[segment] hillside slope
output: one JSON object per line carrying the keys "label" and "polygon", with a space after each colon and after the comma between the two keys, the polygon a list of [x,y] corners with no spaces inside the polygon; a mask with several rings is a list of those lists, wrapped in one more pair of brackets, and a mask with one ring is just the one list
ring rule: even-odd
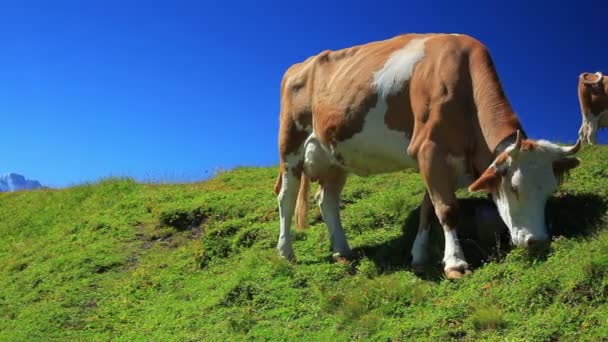
{"label": "hillside slope", "polygon": [[309,230],[296,233],[295,250],[298,261],[293,265],[277,258],[274,249],[278,232],[277,200],[272,192],[277,168],[241,168],[222,174],[205,183],[179,185],[140,185],[128,179],[112,179],[62,190],[43,190],[0,194],[0,341],[105,340],[127,341],[262,340],[456,340],[608,340],[608,147],[585,147],[579,156],[583,161],[550,201],[546,215],[556,239],[549,255],[531,256],[519,249],[510,251],[495,236],[483,242],[476,238],[484,229],[473,229],[472,208],[486,200],[460,192],[464,214],[462,234],[464,250],[475,268],[473,275],[457,282],[445,281],[440,274],[442,235],[438,227],[434,232],[433,256],[436,264],[424,276],[416,276],[408,269],[409,248],[416,230],[423,187],[418,173],[404,172],[367,178],[351,177],[343,197],[343,222],[357,257],[351,264],[336,264],[329,259],[329,241],[317,208],[311,210]]}

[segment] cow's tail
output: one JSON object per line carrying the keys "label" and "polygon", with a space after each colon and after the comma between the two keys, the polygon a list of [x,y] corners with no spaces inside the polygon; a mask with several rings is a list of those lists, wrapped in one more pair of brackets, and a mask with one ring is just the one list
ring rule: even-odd
{"label": "cow's tail", "polygon": [[306,229],[308,220],[307,221],[309,202],[310,178],[304,173],[302,173],[298,194],[296,205],[295,215],[296,219],[296,227],[300,230]]}
{"label": "cow's tail", "polygon": [[[304,173],[302,173],[300,181],[296,203],[295,213],[296,225],[297,229],[302,230],[306,229],[308,220],[307,220],[309,204],[309,200],[310,178]],[[279,195],[282,187],[283,174],[280,171],[274,188],[274,190],[276,195]]]}

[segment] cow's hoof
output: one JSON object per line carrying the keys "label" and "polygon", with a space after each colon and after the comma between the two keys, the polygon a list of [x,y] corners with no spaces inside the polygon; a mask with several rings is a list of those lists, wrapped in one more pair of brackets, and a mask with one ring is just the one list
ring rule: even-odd
{"label": "cow's hoof", "polygon": [[415,263],[411,265],[413,273],[417,275],[421,275],[425,273],[426,269],[426,264],[422,263]]}
{"label": "cow's hoof", "polygon": [[333,253],[332,257],[335,262],[341,264],[346,264],[350,263],[351,255],[349,254],[337,252],[335,253]]}
{"label": "cow's hoof", "polygon": [[294,262],[296,261],[295,254],[292,252],[294,251],[286,251],[284,252],[280,250],[279,251],[278,255],[282,258],[290,262]]}
{"label": "cow's hoof", "polygon": [[445,270],[445,274],[446,278],[450,280],[454,280],[459,279],[466,275],[472,275],[472,271],[468,269],[460,268],[449,268]]}

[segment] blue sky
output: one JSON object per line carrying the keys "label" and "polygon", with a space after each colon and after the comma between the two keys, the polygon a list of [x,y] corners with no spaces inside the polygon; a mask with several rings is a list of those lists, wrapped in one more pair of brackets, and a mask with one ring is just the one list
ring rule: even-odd
{"label": "blue sky", "polygon": [[[0,172],[18,172],[52,186],[66,186],[109,176],[132,176],[139,180],[189,181],[204,178],[216,167],[227,168],[242,165],[273,165],[278,162],[277,145],[279,87],[282,74],[289,66],[325,49],[337,49],[410,32],[443,32],[471,34],[489,46],[508,96],[530,137],[574,142],[581,121],[576,91],[577,77],[581,71],[608,71],[608,48],[606,16],[608,1],[580,1],[567,3],[523,1],[390,1],[343,2],[317,1],[281,2],[269,1],[53,1],[5,1],[0,3],[0,95],[2,158]],[[606,132],[600,134],[600,142],[608,143]]]}

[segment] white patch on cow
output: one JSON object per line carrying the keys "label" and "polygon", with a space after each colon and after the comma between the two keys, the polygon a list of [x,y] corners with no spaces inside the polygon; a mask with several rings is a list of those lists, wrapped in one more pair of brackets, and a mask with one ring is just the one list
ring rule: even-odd
{"label": "white patch on cow", "polygon": [[454,173],[454,180],[456,181],[456,185],[458,189],[465,188],[472,183],[473,179],[471,175],[467,171],[466,163],[466,159],[462,156],[458,156],[448,155],[447,158],[447,163]]}
{"label": "white patch on cow", "polygon": [[419,230],[417,234],[413,245],[411,250],[412,258],[412,264],[417,265],[425,264],[428,259],[428,246],[429,232],[431,227],[430,223],[426,229]]}
{"label": "white patch on cow", "polygon": [[329,151],[319,142],[314,133],[312,133],[307,139],[304,144],[304,171],[311,179],[317,179],[329,170],[332,165],[338,165],[337,161],[335,161]]}
{"label": "white patch on cow", "polygon": [[366,115],[362,131],[354,135],[352,138],[338,143],[332,151],[332,155],[341,157],[341,162],[346,169],[360,176],[396,171],[408,168],[417,168],[417,164],[415,160],[407,155],[407,149],[411,140],[402,132],[391,130],[385,125],[385,114],[387,110],[387,105],[385,99],[379,99],[375,106]]}
{"label": "white patch on cow", "polygon": [[302,147],[301,147],[295,152],[297,153],[287,154],[285,157],[285,162],[288,167],[295,167],[302,160],[302,156],[301,151],[302,153]]}
{"label": "white patch on cow", "polygon": [[402,48],[392,53],[384,65],[382,69],[374,73],[374,79],[373,84],[380,97],[385,98],[400,91],[405,83],[411,78],[415,64],[424,58],[424,44],[429,37],[417,38],[411,40]]}
{"label": "white patch on cow", "polygon": [[444,261],[444,269],[447,270],[451,268],[462,268],[467,269],[468,265],[464,258],[463,252],[458,241],[457,233],[455,229],[444,229],[445,245],[443,263]]}

